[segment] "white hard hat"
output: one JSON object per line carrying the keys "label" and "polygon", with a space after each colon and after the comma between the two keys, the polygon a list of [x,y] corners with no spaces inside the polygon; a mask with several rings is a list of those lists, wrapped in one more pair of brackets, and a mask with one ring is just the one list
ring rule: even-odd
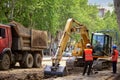
{"label": "white hard hat", "polygon": [[86,47],[90,47],[91,45],[92,44],[88,43],[87,42]]}

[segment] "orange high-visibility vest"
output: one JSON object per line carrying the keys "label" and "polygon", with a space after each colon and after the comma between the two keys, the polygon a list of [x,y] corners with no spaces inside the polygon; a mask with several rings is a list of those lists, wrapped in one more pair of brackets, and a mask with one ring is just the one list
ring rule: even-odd
{"label": "orange high-visibility vest", "polygon": [[117,61],[119,53],[118,50],[114,50],[114,55],[112,55],[112,61]]}
{"label": "orange high-visibility vest", "polygon": [[93,60],[92,51],[94,50],[90,49],[86,49],[84,50],[85,54],[85,61],[92,61]]}

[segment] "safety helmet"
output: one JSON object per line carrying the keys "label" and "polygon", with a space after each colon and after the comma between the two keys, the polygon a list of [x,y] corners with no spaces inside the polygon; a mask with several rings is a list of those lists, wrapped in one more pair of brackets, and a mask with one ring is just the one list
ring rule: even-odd
{"label": "safety helmet", "polygon": [[115,45],[113,45],[112,48],[115,49],[118,47]]}
{"label": "safety helmet", "polygon": [[91,45],[92,44],[88,43],[87,42],[86,47],[91,47]]}

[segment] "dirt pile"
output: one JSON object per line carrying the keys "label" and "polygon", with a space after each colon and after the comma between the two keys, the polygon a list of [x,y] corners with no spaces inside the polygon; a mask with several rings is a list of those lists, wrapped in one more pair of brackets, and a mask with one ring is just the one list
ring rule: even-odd
{"label": "dirt pile", "polygon": [[44,76],[43,71],[43,69],[17,69],[13,70],[5,71],[0,71],[0,80],[42,80]]}

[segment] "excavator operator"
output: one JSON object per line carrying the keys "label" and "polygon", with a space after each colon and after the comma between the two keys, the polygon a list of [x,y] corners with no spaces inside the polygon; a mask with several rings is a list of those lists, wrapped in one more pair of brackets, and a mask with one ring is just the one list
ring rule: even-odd
{"label": "excavator operator", "polygon": [[[90,75],[91,70],[93,62],[93,58],[92,53],[93,55],[93,49],[92,49],[90,44],[88,44],[90,43],[86,44],[86,49],[84,49],[83,57],[85,61],[85,64],[84,66],[83,77],[85,74],[87,70],[88,72],[87,71],[87,75]],[[88,67],[88,70],[87,69]]]}

